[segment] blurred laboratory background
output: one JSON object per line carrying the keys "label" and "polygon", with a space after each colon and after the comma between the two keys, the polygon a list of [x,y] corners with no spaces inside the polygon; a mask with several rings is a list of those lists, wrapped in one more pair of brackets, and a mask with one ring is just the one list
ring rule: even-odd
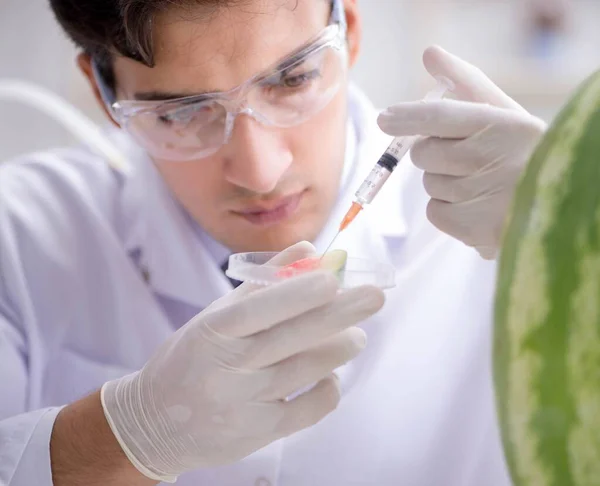
{"label": "blurred laboratory background", "polygon": [[[358,0],[364,23],[364,36],[361,57],[352,74],[353,78],[368,94],[377,106],[382,108],[393,103],[420,97],[433,84],[422,67],[421,54],[428,45],[437,44],[477,65],[511,96],[532,112],[548,121],[552,118],[575,87],[600,66],[600,0]],[[63,97],[100,124],[106,122],[74,62],[75,50],[56,25],[48,6],[48,0],[0,0],[0,79],[21,79],[38,84]],[[0,100],[0,161],[28,151],[53,147],[76,142],[60,125],[40,112],[14,101]]]}

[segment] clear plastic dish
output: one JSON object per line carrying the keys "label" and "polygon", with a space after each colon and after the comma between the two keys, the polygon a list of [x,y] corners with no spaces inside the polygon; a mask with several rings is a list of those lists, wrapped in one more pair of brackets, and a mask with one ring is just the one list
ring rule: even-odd
{"label": "clear plastic dish", "polygon": [[[278,253],[274,252],[252,252],[234,254],[230,256],[226,275],[234,280],[251,282],[262,285],[270,285],[289,278],[289,272],[282,271],[286,266],[267,263]],[[335,273],[340,281],[340,288],[351,288],[366,285],[372,285],[384,289],[395,287],[395,268],[391,265],[366,259],[348,257],[343,269]],[[302,259],[307,255],[299,253],[298,260]],[[302,270],[301,273],[312,270]]]}

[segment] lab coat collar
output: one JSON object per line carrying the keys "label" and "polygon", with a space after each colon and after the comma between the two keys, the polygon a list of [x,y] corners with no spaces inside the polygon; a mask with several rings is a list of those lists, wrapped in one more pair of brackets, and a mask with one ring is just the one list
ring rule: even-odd
{"label": "lab coat collar", "polygon": [[[148,284],[158,293],[183,301],[202,309],[231,290],[231,284],[220,268],[222,260],[210,250],[211,246],[199,236],[197,228],[183,209],[175,200],[153,164],[145,153],[123,132],[118,131],[110,135],[120,147],[128,153],[132,162],[131,175],[123,175],[122,207],[120,212],[123,216],[121,236],[127,252],[138,254],[140,271],[147,276]],[[341,219],[351,203],[354,191],[390,142],[390,138],[383,135],[376,125],[376,111],[367,99],[357,88],[350,86],[349,99],[349,116],[353,125],[351,133],[356,140],[347,147],[353,155],[345,166],[341,184],[340,195],[328,223],[315,242],[318,249],[322,250],[336,232]],[[389,204],[380,209],[370,208],[370,215],[360,218],[347,233],[347,249],[355,255],[371,255],[376,251],[380,257],[386,252],[380,236],[401,237],[407,232],[398,189],[386,187],[379,197],[389,199]],[[403,170],[399,167],[393,176],[401,183]]]}

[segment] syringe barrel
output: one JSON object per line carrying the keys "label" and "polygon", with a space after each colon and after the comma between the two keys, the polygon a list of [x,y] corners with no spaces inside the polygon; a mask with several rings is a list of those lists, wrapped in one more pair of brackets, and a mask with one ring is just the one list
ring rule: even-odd
{"label": "syringe barrel", "polygon": [[370,204],[379,192],[391,174],[395,169],[399,162],[410,149],[414,137],[397,137],[392,142],[359,188],[355,195],[357,202],[363,205]]}
{"label": "syringe barrel", "polygon": [[[396,160],[396,165],[407,154],[414,143],[418,137],[403,136],[405,137],[398,137],[394,138],[384,153],[384,158],[386,154],[392,157]],[[391,170],[395,169],[395,165]]]}
{"label": "syringe barrel", "polygon": [[[395,137],[375,166],[356,192],[355,197],[356,202],[363,206],[371,203],[379,192],[398,164],[409,151],[418,138],[414,136]],[[454,84],[449,79],[442,77],[437,77],[438,85],[424,97],[424,101],[429,101],[443,99],[445,93],[449,90],[454,90]]]}
{"label": "syringe barrel", "polygon": [[[387,180],[391,175],[393,167],[391,171],[386,164],[381,164],[381,159],[373,168],[356,192],[355,197],[357,202],[364,206],[371,203],[384,185]],[[382,158],[383,160],[386,154]]]}

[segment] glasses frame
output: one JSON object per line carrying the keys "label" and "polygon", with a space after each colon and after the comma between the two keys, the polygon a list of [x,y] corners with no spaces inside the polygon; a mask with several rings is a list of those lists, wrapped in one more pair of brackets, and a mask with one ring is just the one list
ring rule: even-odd
{"label": "glasses frame", "polygon": [[223,144],[228,140],[236,117],[241,114],[249,115],[266,125],[272,125],[269,121],[253,110],[246,102],[246,94],[266,80],[287,71],[304,62],[306,58],[324,49],[329,48],[339,51],[345,59],[347,55],[347,26],[342,0],[332,0],[332,7],[330,16],[327,26],[312,39],[261,72],[255,75],[236,87],[228,91],[187,96],[168,100],[117,100],[116,90],[111,88],[102,74],[97,61],[92,57],[92,69],[103,101],[113,119],[127,131],[127,124],[129,119],[135,116],[155,112],[165,113],[169,111],[169,107],[184,104],[191,109],[216,102],[223,106],[227,112]]}

